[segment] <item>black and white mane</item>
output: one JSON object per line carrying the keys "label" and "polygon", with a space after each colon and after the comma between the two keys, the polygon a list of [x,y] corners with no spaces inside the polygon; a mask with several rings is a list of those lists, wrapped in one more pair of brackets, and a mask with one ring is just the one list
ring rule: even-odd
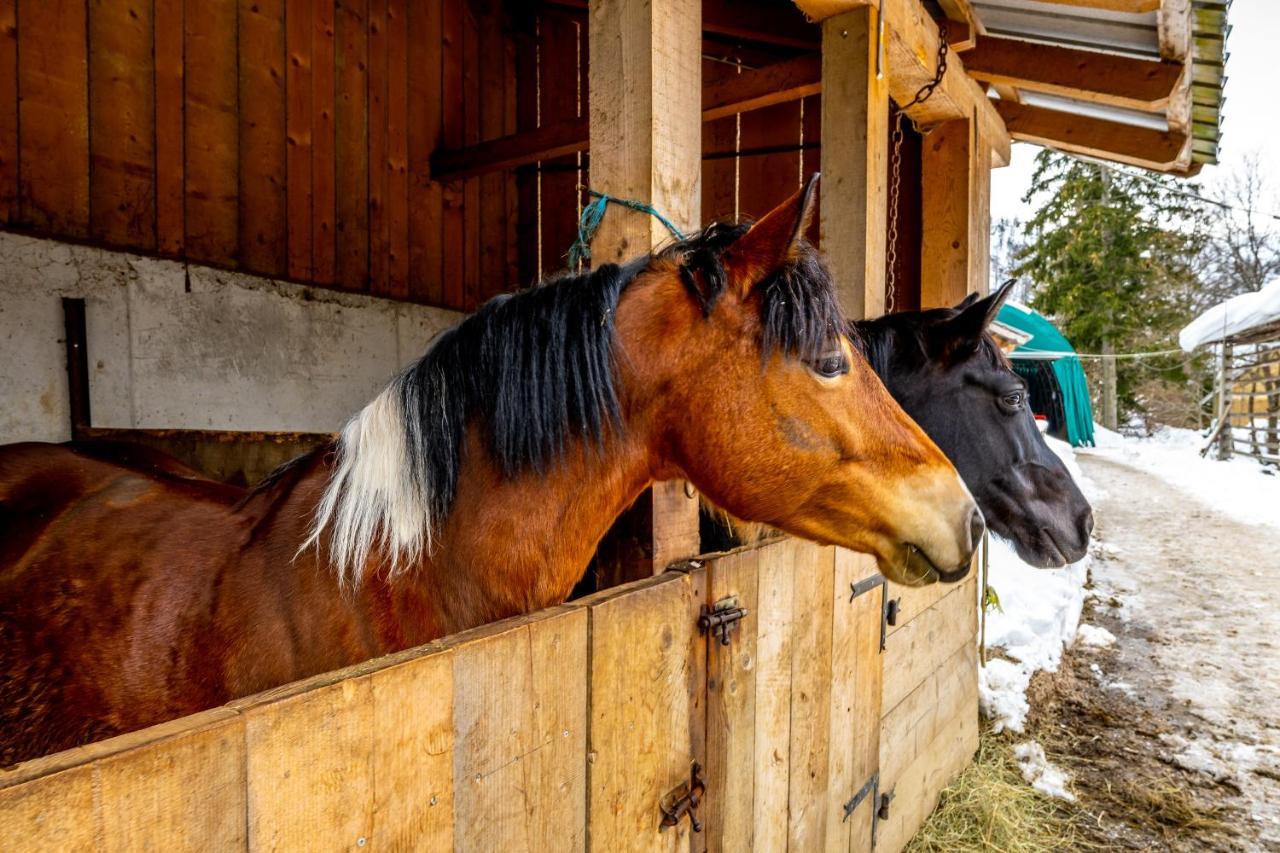
{"label": "black and white mane", "polygon": [[[455,497],[468,424],[480,423],[493,456],[507,477],[529,470],[543,472],[561,459],[571,442],[592,443],[603,452],[609,431],[622,428],[615,372],[614,314],[626,286],[645,271],[673,263],[688,292],[708,317],[729,281],[721,255],[748,227],[716,224],[651,256],[620,266],[610,264],[580,275],[562,274],[524,291],[495,298],[439,337],[423,357],[407,368],[345,426],[337,442],[335,470],[317,510],[305,549],[328,530],[330,556],[344,582],[358,585],[370,553],[377,547],[386,557],[390,574],[398,573],[431,551],[434,535],[447,516]],[[807,359],[819,358],[844,323],[829,274],[815,251],[804,243],[795,257],[760,285],[763,351]]]}

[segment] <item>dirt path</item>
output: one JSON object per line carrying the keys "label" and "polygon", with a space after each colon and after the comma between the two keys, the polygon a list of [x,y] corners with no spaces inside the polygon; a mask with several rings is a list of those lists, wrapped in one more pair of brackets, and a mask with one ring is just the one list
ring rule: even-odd
{"label": "dirt path", "polygon": [[[1092,575],[1094,591],[1083,621],[1109,629],[1117,638],[1113,646],[1090,648],[1077,643],[1053,689],[1073,696],[1070,701],[1051,701],[1041,725],[1064,733],[1059,745],[1082,759],[1076,781],[1087,809],[1091,795],[1106,804],[1118,779],[1133,770],[1133,795],[1184,787],[1190,794],[1176,803],[1152,802],[1155,812],[1169,805],[1168,825],[1188,831],[1185,847],[1178,832],[1164,832],[1162,842],[1175,849],[1280,850],[1280,529],[1239,523],[1149,474],[1098,453],[1079,456],[1083,469],[1103,493],[1094,499],[1098,541]],[[1132,847],[1146,847],[1143,833],[1115,830],[1111,840]],[[1083,753],[1095,751],[1106,758],[1107,773],[1086,770]],[[1198,843],[1192,836],[1200,825],[1211,829]]]}

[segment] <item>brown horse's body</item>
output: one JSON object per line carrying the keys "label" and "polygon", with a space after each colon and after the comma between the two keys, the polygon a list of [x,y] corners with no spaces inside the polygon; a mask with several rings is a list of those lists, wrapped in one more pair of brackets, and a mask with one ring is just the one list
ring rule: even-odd
{"label": "brown horse's body", "polygon": [[460,629],[564,601],[605,529],[648,483],[653,472],[617,453],[606,463],[583,457],[546,478],[503,479],[480,459],[463,479],[456,510],[438,540],[435,556],[392,580],[376,570],[356,589],[341,589],[337,574],[322,563],[323,548],[293,554],[303,540],[331,467],[324,453],[315,453],[284,479],[259,492],[104,462],[69,447],[27,444],[0,448],[0,502],[7,508],[0,522],[0,619],[7,635],[0,644],[0,692],[7,718],[0,764],[184,715],[273,686],[422,643]]}
{"label": "brown horse's body", "polygon": [[651,482],[684,477],[730,513],[796,534],[877,554],[886,575],[909,584],[962,575],[983,528],[974,503],[945,457],[898,407],[845,338],[830,279],[799,238],[812,208],[812,187],[745,232],[710,231],[630,271],[604,267],[595,278],[563,281],[481,310],[392,383],[346,426],[337,445],[293,462],[251,493],[210,482],[155,453],[141,452],[104,462],[93,448],[27,444],[0,449],[0,763],[8,763],[190,713],[250,693],[424,642],[473,625],[558,603],[567,597],[609,525]]}

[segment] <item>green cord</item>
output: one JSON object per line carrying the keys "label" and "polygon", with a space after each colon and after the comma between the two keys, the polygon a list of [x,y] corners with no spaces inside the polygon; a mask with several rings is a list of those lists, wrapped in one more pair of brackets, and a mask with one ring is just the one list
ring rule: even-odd
{"label": "green cord", "polygon": [[588,189],[586,193],[594,198],[583,209],[578,226],[577,237],[567,253],[570,269],[576,269],[580,263],[587,261],[591,258],[590,243],[603,218],[607,206],[611,202],[654,217],[678,240],[685,238],[682,232],[655,208],[649,204],[611,196],[607,194]]}

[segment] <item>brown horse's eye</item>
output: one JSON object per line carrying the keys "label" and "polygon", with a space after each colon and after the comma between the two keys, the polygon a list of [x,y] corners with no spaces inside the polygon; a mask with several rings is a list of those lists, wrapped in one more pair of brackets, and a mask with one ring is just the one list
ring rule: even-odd
{"label": "brown horse's eye", "polygon": [[849,364],[843,352],[840,352],[824,356],[810,364],[811,369],[819,375],[825,378],[834,378],[849,372]]}

